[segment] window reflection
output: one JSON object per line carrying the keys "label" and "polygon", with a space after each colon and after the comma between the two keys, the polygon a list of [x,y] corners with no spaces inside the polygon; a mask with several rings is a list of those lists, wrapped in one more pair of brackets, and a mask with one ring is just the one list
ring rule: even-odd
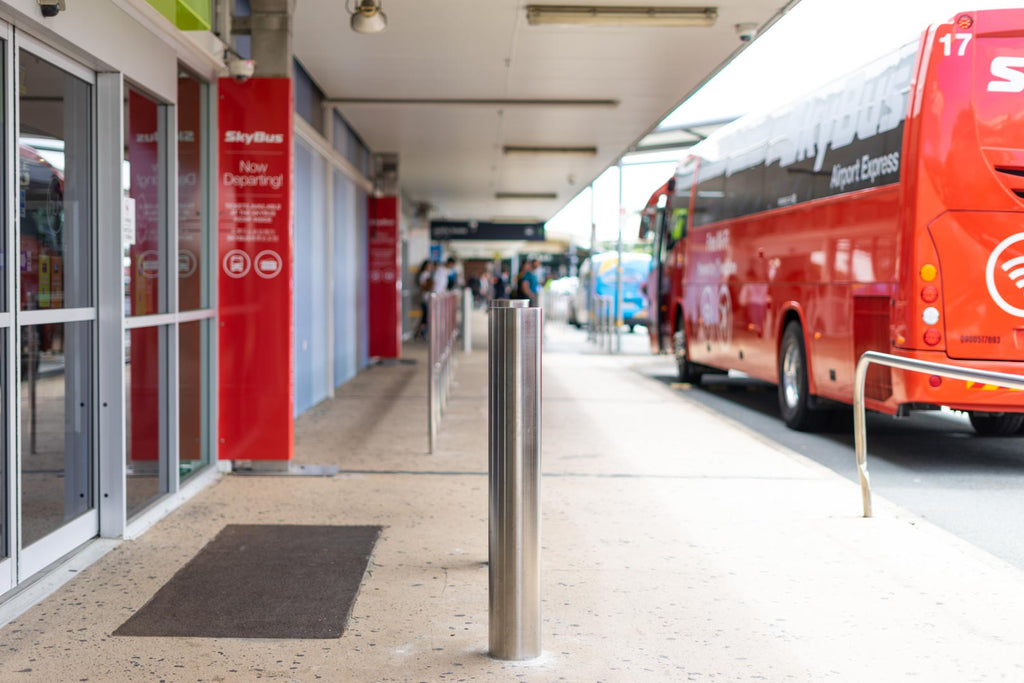
{"label": "window reflection", "polygon": [[179,328],[180,367],[180,397],[179,436],[180,478],[184,480],[206,463],[207,423],[204,418],[207,409],[208,381],[208,365],[205,361],[209,342],[209,321],[197,321],[181,324]]}
{"label": "window reflection", "polygon": [[126,496],[128,517],[134,516],[167,489],[161,480],[161,460],[167,456],[161,432],[162,412],[162,398],[165,392],[162,356],[166,327],[145,327],[124,332],[127,363],[125,377],[125,394],[129,399],[125,405],[126,437]]}
{"label": "window reflection", "polygon": [[87,83],[28,53],[20,52],[20,72],[19,191],[20,305],[23,310],[54,309],[90,306],[92,301],[91,274],[91,115],[91,88]]}
{"label": "window reflection", "polygon": [[178,247],[179,309],[183,311],[199,309],[207,305],[203,282],[205,252],[202,238],[204,193],[204,140],[202,134],[202,102],[203,84],[188,73],[182,72],[178,78]]}
{"label": "window reflection", "polygon": [[[162,105],[129,87],[125,104],[125,164],[128,169],[125,191],[135,228],[124,231],[123,251],[127,300],[125,306],[127,315],[138,316],[166,313],[166,227],[161,165],[165,135],[161,129]],[[166,428],[167,402],[166,327],[153,326],[128,330],[125,334],[126,364],[125,373],[126,419],[126,506],[128,518],[145,509],[155,498],[169,490],[166,478],[167,447]]]}
{"label": "window reflection", "polygon": [[92,363],[91,322],[26,326],[22,328],[22,337],[27,343],[21,358],[21,477],[22,545],[27,546],[93,507],[91,455],[91,367]]}
{"label": "window reflection", "polygon": [[159,110],[158,103],[129,88],[127,95],[125,114],[125,164],[128,168],[127,207],[133,219],[124,231],[124,262],[128,301],[126,310],[129,315],[145,315],[165,312],[163,278],[164,248],[161,194]]}

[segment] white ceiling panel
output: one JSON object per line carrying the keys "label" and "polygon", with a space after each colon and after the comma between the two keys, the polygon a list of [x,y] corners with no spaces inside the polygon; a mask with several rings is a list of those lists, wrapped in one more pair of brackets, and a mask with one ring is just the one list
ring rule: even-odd
{"label": "white ceiling panel", "polygon": [[[712,28],[652,28],[528,26],[525,2],[518,0],[383,0],[389,28],[379,35],[359,35],[350,30],[344,0],[297,0],[294,21],[294,52],[329,99],[391,99],[405,102],[339,104],[339,110],[374,152],[397,152],[400,183],[407,197],[432,205],[431,217],[459,219],[518,217],[548,220],[592,180],[635,146],[657,123],[743,46],[734,28],[737,23],[769,24],[798,0],[731,0],[699,6],[717,7],[718,19]],[[503,146],[596,146],[596,155],[503,155]],[[614,105],[518,104],[507,100],[606,100]],[[495,192],[555,193],[552,199],[496,200]],[[678,6],[683,2],[614,0],[613,5]],[[505,104],[458,103],[422,104],[414,101],[421,100],[502,100]]]}

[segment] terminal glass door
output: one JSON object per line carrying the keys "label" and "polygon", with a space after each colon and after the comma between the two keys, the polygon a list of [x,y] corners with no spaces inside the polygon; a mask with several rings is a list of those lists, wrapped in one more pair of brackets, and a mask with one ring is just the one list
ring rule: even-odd
{"label": "terminal glass door", "polygon": [[[13,538],[11,521],[14,517],[12,501],[16,499],[13,494],[16,477],[11,476],[13,457],[9,444],[11,422],[8,407],[8,373],[9,363],[8,350],[13,318],[10,312],[8,277],[10,272],[6,262],[0,257],[0,591],[5,591],[12,587],[16,581],[12,552]],[[10,114],[10,109],[7,94],[7,69],[10,59],[9,27],[0,23],[0,124],[6,132]],[[10,209],[9,178],[14,177],[6,161],[0,165],[3,170],[3,189],[0,193],[0,214],[9,219]],[[0,225],[0,244],[7,244],[9,235],[9,220],[5,220]],[[4,136],[0,136],[0,148],[3,154],[0,158],[8,160],[9,143]]]}
{"label": "terminal glass door", "polygon": [[20,537],[19,577],[24,579],[97,534],[94,431],[94,346],[96,317],[93,264],[93,75],[50,54],[46,47],[20,41],[16,54],[19,205],[16,214],[19,288],[16,316],[19,389]]}

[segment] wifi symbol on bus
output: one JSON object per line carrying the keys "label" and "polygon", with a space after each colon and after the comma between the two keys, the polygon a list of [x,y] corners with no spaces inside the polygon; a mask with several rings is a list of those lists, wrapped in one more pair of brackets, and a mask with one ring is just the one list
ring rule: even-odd
{"label": "wifi symbol on bus", "polygon": [[1015,286],[1019,289],[1024,289],[1024,256],[1009,259],[1001,265],[1001,269],[1008,274],[1009,279],[1014,282]]}

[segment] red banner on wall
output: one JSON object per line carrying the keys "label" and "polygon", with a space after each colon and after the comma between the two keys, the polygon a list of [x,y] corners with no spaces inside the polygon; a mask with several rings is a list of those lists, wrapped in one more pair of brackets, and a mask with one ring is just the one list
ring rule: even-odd
{"label": "red banner on wall", "polygon": [[241,84],[231,79],[219,80],[219,442],[221,460],[291,460],[294,448],[293,390],[292,232],[293,104],[291,79],[253,78]]}
{"label": "red banner on wall", "polygon": [[[129,246],[130,263],[128,275],[130,315],[136,316],[160,313],[159,300],[161,286],[160,253],[158,106],[155,102],[130,89],[128,96],[128,134],[127,155],[130,165],[130,196],[134,201],[135,240]],[[158,461],[160,451],[160,329],[155,326],[130,330],[129,383],[130,430],[127,438],[131,462],[135,468],[143,461]],[[40,275],[44,274],[40,260]],[[43,289],[41,278],[40,294]]]}
{"label": "red banner on wall", "polygon": [[401,346],[401,290],[398,212],[398,197],[372,197],[368,199],[369,250],[369,355],[384,358],[399,358]]}

